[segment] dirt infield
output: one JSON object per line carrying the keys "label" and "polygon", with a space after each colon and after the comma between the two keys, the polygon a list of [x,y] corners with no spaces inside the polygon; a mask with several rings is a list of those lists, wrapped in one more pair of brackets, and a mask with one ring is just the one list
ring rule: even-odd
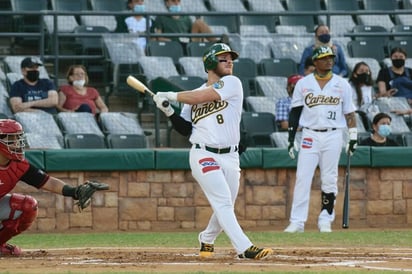
{"label": "dirt infield", "polygon": [[22,256],[16,258],[6,257],[0,258],[1,273],[54,273],[119,273],[123,272],[134,273],[144,272],[153,273],[217,272],[253,272],[266,273],[270,272],[303,271],[307,270],[323,272],[340,271],[363,271],[367,272],[385,270],[389,271],[412,272],[412,248],[323,248],[319,247],[291,248],[275,248],[275,253],[265,260],[261,261],[236,259],[232,249],[217,249],[214,258],[202,259],[197,256],[197,249],[179,248],[154,248],[93,248],[71,249],[25,250]]}

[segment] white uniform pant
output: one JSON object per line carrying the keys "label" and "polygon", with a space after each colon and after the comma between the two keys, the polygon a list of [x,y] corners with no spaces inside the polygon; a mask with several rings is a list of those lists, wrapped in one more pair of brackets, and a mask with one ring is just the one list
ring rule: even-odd
{"label": "white uniform pant", "polygon": [[[321,180],[321,191],[327,193],[334,193],[336,197],[338,190],[337,186],[338,170],[338,165],[340,156],[342,149],[342,131],[339,129],[327,132],[317,132],[307,129],[303,129],[301,142],[299,150],[297,167],[296,180],[294,191],[290,222],[303,226],[307,220],[308,216],[311,186],[315,170],[319,164]],[[322,210],[318,218],[318,223],[332,223],[336,217],[334,209],[331,215],[326,210]]]}
{"label": "white uniform pant", "polygon": [[213,244],[215,240],[223,230],[227,235],[238,254],[242,253],[253,244],[242,230],[235,215],[234,206],[238,193],[240,176],[239,157],[238,152],[234,152],[223,154],[217,154],[201,149],[192,148],[190,151],[190,163],[192,174],[199,184],[213,209],[213,213],[205,230],[201,232],[201,241],[206,243]]}

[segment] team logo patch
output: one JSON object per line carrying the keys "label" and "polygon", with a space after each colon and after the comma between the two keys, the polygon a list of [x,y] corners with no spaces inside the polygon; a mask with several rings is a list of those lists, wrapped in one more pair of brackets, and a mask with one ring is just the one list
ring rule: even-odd
{"label": "team logo patch", "polygon": [[220,168],[220,167],[217,163],[213,158],[204,158],[199,160],[199,163],[202,168],[202,172],[205,173],[215,170],[219,170]]}
{"label": "team logo patch", "polygon": [[302,143],[302,148],[303,148],[307,149],[312,148],[313,144],[313,139],[311,138],[303,138]]}
{"label": "team logo patch", "polygon": [[217,81],[217,82],[213,84],[213,86],[215,89],[219,89],[223,88],[224,84],[225,83],[221,80]]}

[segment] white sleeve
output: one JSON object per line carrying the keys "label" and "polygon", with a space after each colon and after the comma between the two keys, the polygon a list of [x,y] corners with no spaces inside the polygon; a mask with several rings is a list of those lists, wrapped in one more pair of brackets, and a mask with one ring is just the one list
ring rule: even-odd
{"label": "white sleeve", "polygon": [[296,83],[292,97],[291,106],[291,108],[302,106],[303,106],[303,97],[302,86],[303,88],[302,82],[304,81],[300,80]]}
{"label": "white sleeve", "polygon": [[240,94],[243,98],[243,90],[242,84],[239,78],[235,76],[231,75],[229,75],[221,78],[220,80],[213,84],[213,87],[216,92],[220,95],[220,100],[224,101],[234,96],[239,96]]}
{"label": "white sleeve", "polygon": [[184,119],[189,122],[191,122],[191,105],[184,104],[181,111],[180,116]]}

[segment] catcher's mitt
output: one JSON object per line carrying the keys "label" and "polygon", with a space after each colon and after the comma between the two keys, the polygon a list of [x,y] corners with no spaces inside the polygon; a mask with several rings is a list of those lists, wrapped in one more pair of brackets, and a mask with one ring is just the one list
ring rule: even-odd
{"label": "catcher's mitt", "polygon": [[82,210],[87,207],[90,203],[91,202],[91,198],[95,191],[106,190],[110,189],[109,188],[107,184],[95,181],[86,181],[85,183],[81,185],[76,187],[74,200],[78,200],[75,205],[78,205],[80,210]]}

